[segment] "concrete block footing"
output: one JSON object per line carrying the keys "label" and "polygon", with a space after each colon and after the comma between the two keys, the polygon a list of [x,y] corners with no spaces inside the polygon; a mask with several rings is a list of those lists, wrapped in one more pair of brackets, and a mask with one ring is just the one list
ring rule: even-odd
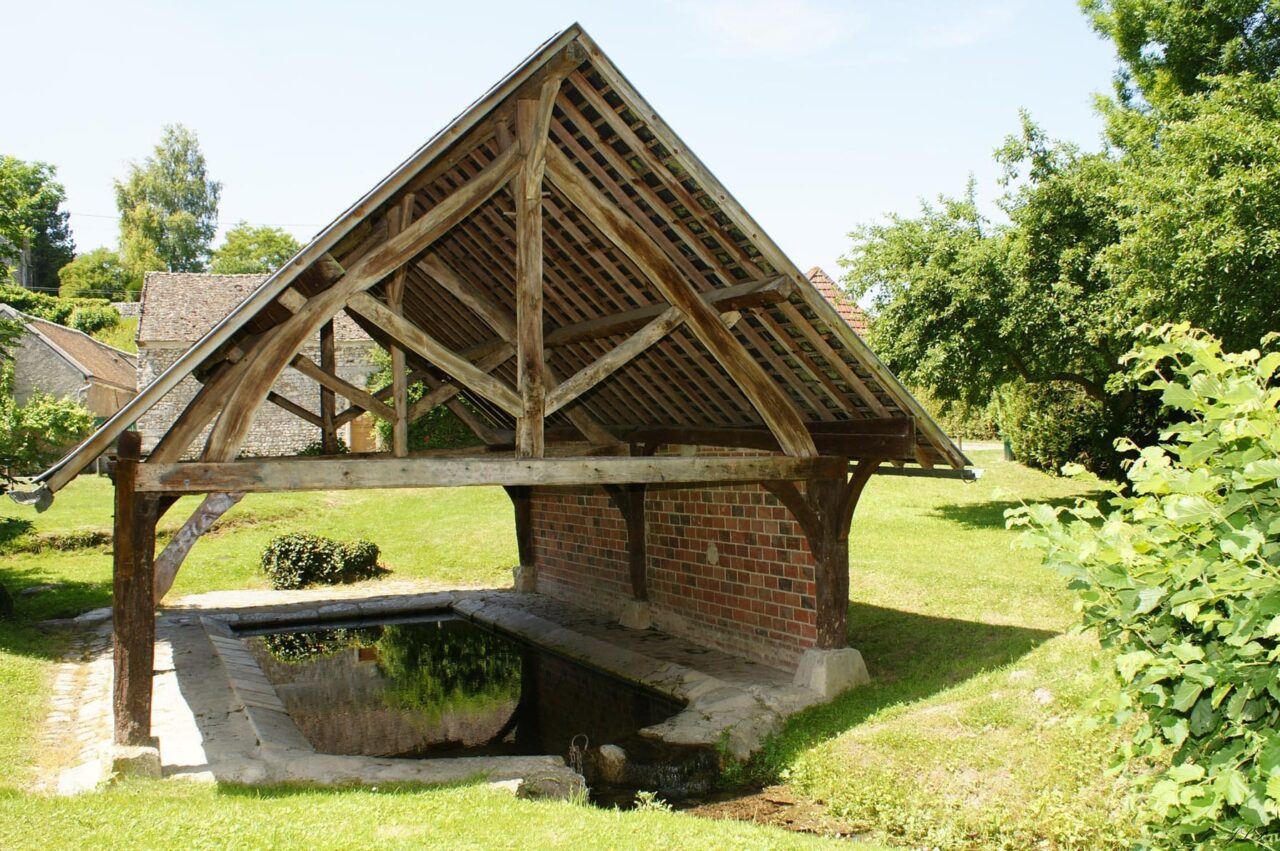
{"label": "concrete block footing", "polygon": [[850,688],[869,683],[870,678],[863,658],[859,651],[853,648],[821,649],[814,648],[804,651],[794,678],[794,684],[815,691],[829,699]]}
{"label": "concrete block footing", "polygon": [[651,616],[650,605],[647,601],[631,600],[624,604],[619,621],[620,625],[629,629],[644,630],[650,628],[652,621]]}
{"label": "concrete block footing", "polygon": [[514,590],[518,592],[532,593],[536,591],[536,566],[517,565],[513,568]]}
{"label": "concrete block footing", "polygon": [[112,770],[115,775],[158,778],[162,775],[160,754],[158,746],[135,746],[115,745],[112,750]]}

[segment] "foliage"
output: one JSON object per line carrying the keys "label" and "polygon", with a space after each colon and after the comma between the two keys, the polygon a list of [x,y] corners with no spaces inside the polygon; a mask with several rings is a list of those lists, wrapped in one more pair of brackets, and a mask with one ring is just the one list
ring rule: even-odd
{"label": "foliage", "polygon": [[263,645],[270,655],[278,661],[290,664],[296,664],[331,655],[353,646],[366,646],[372,644],[378,633],[377,628],[361,629],[339,629],[267,634],[262,637]]}
{"label": "foliage", "polygon": [[100,308],[114,311],[109,301],[96,298],[61,298],[27,290],[18,286],[0,284],[0,303],[8,304],[20,312],[60,324],[66,325],[75,311],[81,308]]}
{"label": "foliage", "polygon": [[[408,443],[410,451],[426,449],[460,448],[480,445],[481,441],[457,415],[444,405],[440,405],[410,423],[408,431]],[[391,371],[390,356],[384,349],[374,349],[373,361],[378,368],[371,374],[367,382],[368,389],[374,393],[391,384]],[[379,417],[375,419],[375,428],[381,446],[390,446],[392,439],[392,422]],[[411,405],[427,393],[426,385],[421,382],[416,382],[408,387],[406,396]],[[466,400],[460,399],[460,404],[467,405]]]}
{"label": "foliage", "polygon": [[1117,208],[1117,240],[1100,251],[1097,265],[1132,305],[1128,314],[1156,323],[1186,321],[1218,335],[1229,349],[1241,350],[1256,345],[1264,334],[1280,328],[1280,78],[1266,83],[1245,77],[1216,80],[1209,92],[1174,98],[1150,117],[1124,113],[1111,122],[1114,137],[1126,148],[1113,186],[1106,190]]}
{"label": "foliage", "polygon": [[57,271],[60,284],[58,292],[62,297],[94,297],[117,301],[125,300],[128,296],[129,274],[116,251],[104,247],[100,247],[89,252],[81,254]]}
{"label": "foliage", "polygon": [[385,626],[377,644],[380,669],[388,679],[387,700],[395,708],[420,710],[436,718],[445,710],[486,707],[494,703],[515,700],[520,696],[521,654],[512,642],[465,622],[442,621],[433,623]]}
{"label": "foliage", "polygon": [[996,420],[989,406],[974,406],[962,403],[940,403],[930,395],[927,389],[919,388],[909,388],[913,396],[922,405],[950,437],[971,440],[991,440],[996,438],[997,434]]}
{"label": "foliage", "polygon": [[56,180],[56,169],[50,165],[38,162],[29,163],[7,155],[0,155],[0,278],[11,272],[25,251],[30,275],[23,285],[45,291],[57,291],[57,271],[74,257],[74,243],[68,226],[69,214],[59,209],[65,200],[65,190]]}
{"label": "foliage", "polygon": [[[999,389],[995,403],[1003,436],[1009,440],[1015,457],[1029,466],[1055,473],[1068,463],[1081,463],[1105,449],[1109,438],[1100,405],[1073,385],[1059,383],[1031,384],[1016,382]],[[1095,470],[1098,464],[1085,464]],[[1108,467],[1107,473],[1115,472]]]}
{"label": "foliage", "polygon": [[118,323],[93,333],[93,337],[103,343],[126,352],[137,353],[136,335],[139,321],[137,317],[122,317]]}
{"label": "foliage", "polygon": [[91,335],[119,324],[121,317],[117,309],[109,305],[78,306],[69,316],[67,322],[68,326],[87,334]]}
{"label": "foliage", "polygon": [[226,233],[224,243],[213,252],[210,272],[223,274],[272,273],[287,261],[301,248],[301,244],[288,232],[280,228],[268,226],[252,226],[242,220]]}
{"label": "foliage", "polygon": [[126,179],[115,182],[116,200],[121,219],[120,230],[121,254],[130,274],[132,287],[139,288],[144,272],[154,270],[199,272],[205,269],[216,227],[221,184],[208,178],[205,161],[196,133],[179,124],[164,127],[161,140],[142,163],[131,162]]}
{"label": "foliage", "polygon": [[[317,440],[308,444],[299,451],[297,455],[311,457],[322,456],[326,455],[323,441]],[[345,454],[349,453],[349,448],[345,442],[339,436],[338,441],[337,454]]]}
{"label": "foliage", "polygon": [[379,551],[377,545],[365,540],[342,542],[309,533],[294,533],[274,537],[263,550],[260,565],[275,589],[296,589],[315,584],[338,584],[359,581],[376,575],[380,571],[377,562]]}
{"label": "foliage", "polygon": [[1280,5],[1274,0],[1081,0],[1080,4],[1097,31],[1114,42],[1123,67],[1117,72],[1117,90],[1123,102],[1134,102],[1139,96],[1151,104],[1162,104],[1168,99],[1208,88],[1205,77],[1249,73],[1269,78],[1280,64]]}
{"label": "foliage", "polygon": [[1111,710],[1119,722],[1135,716],[1142,722],[1125,756],[1171,760],[1171,766],[1149,778],[1145,801],[1162,842],[1216,845],[1239,841],[1273,845],[1280,841],[1280,683],[1274,674],[1280,661],[1280,489],[1280,348],[1260,352],[1225,353],[1219,339],[1181,324],[1154,331],[1132,354],[1134,372],[1180,419],[1163,433],[1161,443],[1143,448],[1127,473],[1132,495],[1114,495],[1105,516],[1090,502],[1067,509],[1036,505],[1009,511],[1009,524],[1028,527],[1024,542],[1043,551],[1045,562],[1069,577],[1085,623],[1116,651],[1115,670],[1123,690]]}
{"label": "foliage", "polygon": [[80,441],[93,430],[94,416],[74,400],[62,399],[38,393],[32,396],[25,405],[17,405],[9,393],[0,395],[0,464],[12,473],[20,475],[37,472],[58,459],[68,447]]}

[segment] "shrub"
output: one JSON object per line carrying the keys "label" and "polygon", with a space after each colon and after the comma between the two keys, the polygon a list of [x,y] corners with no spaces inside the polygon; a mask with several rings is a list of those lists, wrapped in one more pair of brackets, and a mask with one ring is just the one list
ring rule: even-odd
{"label": "shrub", "polygon": [[296,589],[315,584],[338,584],[352,582],[372,577],[378,573],[377,559],[380,551],[375,544],[364,540],[346,543],[307,533],[293,533],[273,538],[264,549],[261,564],[273,587],[279,589]]}
{"label": "shrub", "polygon": [[1138,729],[1124,756],[1169,766],[1138,780],[1159,844],[1276,847],[1280,835],[1280,603],[1280,389],[1275,387],[1280,351],[1224,354],[1218,339],[1180,325],[1147,332],[1149,341],[1131,353],[1135,377],[1160,394],[1164,405],[1182,419],[1162,432],[1159,444],[1145,447],[1127,471],[1129,492],[1116,491],[1106,517],[1087,501],[1065,510],[1039,504],[1010,511],[1009,524],[1029,527],[1022,541],[1043,550],[1047,564],[1068,576],[1084,620],[1114,652],[1120,690],[1108,711],[1117,722],[1133,722]]}
{"label": "shrub", "polygon": [[999,390],[996,404],[1001,435],[1009,440],[1015,457],[1028,466],[1055,472],[1068,463],[1085,463],[1087,456],[1107,439],[1101,405],[1075,385],[1062,383],[1032,384],[1017,382]]}
{"label": "shrub", "polygon": [[[308,444],[298,452],[298,456],[324,456],[325,454],[323,442],[318,439]],[[339,436],[337,454],[347,454],[349,451],[347,444]]]}
{"label": "shrub", "polygon": [[65,325],[75,310],[88,307],[111,308],[111,304],[107,299],[91,298],[60,298],[28,290],[12,284],[0,284],[0,303],[8,304],[20,312]]}
{"label": "shrub", "polygon": [[121,317],[118,311],[110,305],[90,305],[75,308],[68,317],[67,323],[70,327],[90,335],[119,324]]}
{"label": "shrub", "polygon": [[64,451],[84,438],[92,431],[95,420],[90,412],[74,401],[36,393],[25,405],[19,406],[8,395],[0,399],[0,462],[12,473],[19,475],[37,472],[61,457]]}

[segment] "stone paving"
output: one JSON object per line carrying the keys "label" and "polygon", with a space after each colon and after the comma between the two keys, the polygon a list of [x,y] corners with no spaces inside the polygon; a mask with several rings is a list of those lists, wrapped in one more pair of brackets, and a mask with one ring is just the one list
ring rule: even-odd
{"label": "stone paving", "polygon": [[[604,617],[540,595],[487,589],[445,590],[422,582],[383,581],[355,586],[289,591],[231,591],[186,597],[164,607],[158,617],[152,731],[159,741],[162,774],[171,778],[248,783],[293,781],[314,783],[447,782],[483,777],[505,788],[573,793],[582,781],[557,756],[409,760],[318,754],[300,734],[273,690],[230,627],[261,622],[306,622],[446,609],[688,704],[685,711],[640,733],[671,744],[725,746],[737,758],[745,757],[788,715],[821,700],[821,694],[793,685],[790,674],[652,630],[629,630]],[[97,610],[77,619],[83,627],[72,658],[58,667],[52,705],[42,736],[43,766],[52,767],[39,788],[67,795],[96,787],[110,772],[111,664],[109,610]]]}

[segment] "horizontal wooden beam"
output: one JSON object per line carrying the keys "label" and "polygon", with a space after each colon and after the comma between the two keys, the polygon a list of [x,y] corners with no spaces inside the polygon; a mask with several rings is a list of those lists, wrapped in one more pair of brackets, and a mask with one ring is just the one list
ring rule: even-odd
{"label": "horizontal wooden beam", "polygon": [[367,391],[354,385],[327,371],[304,355],[299,354],[292,360],[290,365],[299,372],[328,389],[343,396],[353,403],[357,404],[363,408],[387,419],[394,420],[395,416],[394,409]]}
{"label": "horizontal wooden beam", "polygon": [[521,399],[514,390],[498,379],[479,369],[463,356],[445,346],[410,321],[394,313],[367,293],[362,292],[353,295],[346,305],[347,309],[364,317],[377,325],[399,343],[449,375],[469,389],[491,401],[513,416],[520,416],[523,411]]}
{"label": "horizontal wooden beam", "polygon": [[[664,303],[639,308],[563,326],[545,333],[544,346],[551,348],[618,335],[639,329],[664,313],[670,306]],[[704,302],[722,313],[773,304],[786,300],[795,287],[787,278],[779,277],[765,281],[752,281],[701,294]]]}
{"label": "horizontal wooden beam", "polygon": [[[772,451],[780,451],[781,447],[772,433],[762,428],[679,427],[646,427],[616,430],[620,438],[632,443],[651,444],[699,445]],[[916,437],[910,420],[900,420],[909,427],[891,432],[851,431],[847,433],[811,431],[810,435],[819,452],[824,455],[836,455],[856,459],[902,459],[915,457]]]}
{"label": "horizontal wooden beam", "polygon": [[747,482],[827,478],[843,480],[847,468],[844,459],[831,457],[798,458],[782,456],[733,458],[661,457],[594,457],[538,458],[322,458],[258,459],[223,462],[184,462],[164,464],[140,464],[137,470],[136,491],[175,494],[218,492],[266,492],[347,489],[476,486],[572,486],[639,483],[653,484],[674,483]]}

